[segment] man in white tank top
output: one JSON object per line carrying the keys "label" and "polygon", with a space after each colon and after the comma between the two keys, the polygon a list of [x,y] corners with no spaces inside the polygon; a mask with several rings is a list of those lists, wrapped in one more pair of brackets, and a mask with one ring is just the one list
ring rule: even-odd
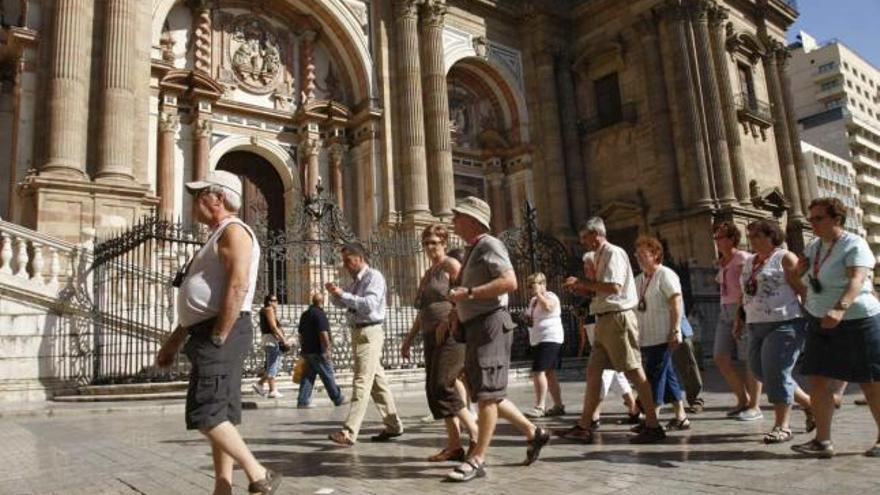
{"label": "man in white tank top", "polygon": [[214,454],[215,493],[230,493],[232,485],[233,461],[240,465],[249,479],[249,493],[275,494],[282,477],[258,463],[234,426],[241,421],[241,373],[243,361],[253,342],[253,325],[250,314],[259,264],[259,247],[252,231],[235,215],[241,205],[241,183],[236,175],[223,171],[213,171],[202,180],[185,184],[193,198],[193,218],[211,228],[211,235],[187,266],[179,288],[178,301],[178,326],[157,354],[157,366],[168,367],[181,348],[190,361],[191,369],[186,406],[186,429],[197,429],[210,440]]}

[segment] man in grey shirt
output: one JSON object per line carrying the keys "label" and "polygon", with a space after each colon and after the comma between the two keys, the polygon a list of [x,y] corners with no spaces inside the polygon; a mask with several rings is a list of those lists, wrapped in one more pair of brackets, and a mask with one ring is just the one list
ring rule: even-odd
{"label": "man in grey shirt", "polygon": [[369,398],[372,396],[386,429],[371,438],[372,441],[383,442],[403,434],[403,426],[397,413],[394,400],[386,380],[381,360],[384,343],[384,329],[386,285],[383,274],[367,265],[365,250],[359,244],[346,244],[342,250],[343,265],[353,279],[351,286],[345,290],[333,283],[327,283],[325,287],[330,294],[332,304],[347,309],[351,328],[351,341],[354,358],[354,372],[350,411],[342,429],[329,435],[330,439],[338,445],[354,446],[365,414]]}
{"label": "man in grey shirt", "polygon": [[456,315],[451,322],[454,332],[463,332],[466,339],[465,374],[472,400],[479,403],[479,433],[477,443],[464,462],[447,475],[449,480],[456,481],[468,481],[485,475],[485,458],[494,433],[499,414],[527,436],[528,443],[526,465],[537,460],[541,449],[550,439],[549,433],[530,422],[506,396],[506,391],[514,324],[506,309],[508,293],[517,290],[517,281],[507,250],[502,242],[489,234],[491,213],[489,205],[474,196],[460,200],[454,210],[453,223],[457,234],[471,247],[462,266],[459,285],[450,290],[449,299],[456,304]]}

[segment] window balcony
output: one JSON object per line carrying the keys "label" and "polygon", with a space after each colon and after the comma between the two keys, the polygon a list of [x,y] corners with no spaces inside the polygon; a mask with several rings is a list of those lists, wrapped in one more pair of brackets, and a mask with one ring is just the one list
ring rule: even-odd
{"label": "window balcony", "polygon": [[[870,167],[880,173],[880,161],[875,160],[869,157],[863,153],[858,153],[854,155],[852,160],[855,166],[864,165]],[[859,179],[864,174],[859,174]]]}
{"label": "window balcony", "polygon": [[880,197],[872,194],[860,194],[860,201],[862,205],[880,207]]}
{"label": "window balcony", "polygon": [[850,144],[859,147],[863,147],[872,151],[875,153],[880,154],[880,143],[877,142],[859,134],[850,134]]}

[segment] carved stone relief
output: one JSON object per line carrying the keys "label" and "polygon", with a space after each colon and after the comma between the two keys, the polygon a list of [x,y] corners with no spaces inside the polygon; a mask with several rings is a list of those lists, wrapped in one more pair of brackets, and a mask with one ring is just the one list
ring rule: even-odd
{"label": "carved stone relief", "polygon": [[278,83],[282,72],[282,49],[277,36],[264,21],[255,16],[242,16],[234,21],[229,52],[233,72],[236,78],[244,87],[253,92],[261,94],[273,91]]}

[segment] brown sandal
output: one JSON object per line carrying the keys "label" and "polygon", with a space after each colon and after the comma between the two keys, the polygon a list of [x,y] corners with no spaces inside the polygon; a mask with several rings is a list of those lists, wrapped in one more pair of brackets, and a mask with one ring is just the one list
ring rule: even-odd
{"label": "brown sandal", "polygon": [[337,431],[328,435],[329,439],[338,445],[345,446],[354,446],[354,440],[344,431]]}
{"label": "brown sandal", "polygon": [[267,469],[264,479],[263,479],[249,483],[248,488],[248,492],[251,494],[259,494],[270,495],[276,493],[279,486],[281,484],[282,476],[271,469]]}
{"label": "brown sandal", "polygon": [[444,449],[437,453],[431,456],[426,459],[430,462],[440,462],[451,461],[464,462],[465,458],[465,452],[463,448],[453,449],[455,450]]}

